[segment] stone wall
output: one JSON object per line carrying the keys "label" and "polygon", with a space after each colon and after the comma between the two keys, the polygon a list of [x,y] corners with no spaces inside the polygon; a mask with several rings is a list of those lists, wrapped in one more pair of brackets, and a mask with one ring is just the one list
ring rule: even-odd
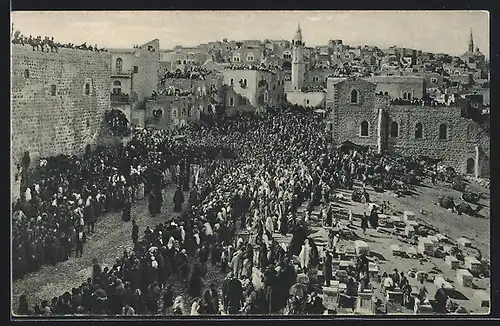
{"label": "stone wall", "polygon": [[153,91],[157,91],[158,79],[158,72],[160,65],[160,59],[159,40],[156,39],[143,45],[138,49],[136,51],[136,66],[138,67],[138,71],[133,75],[133,89],[135,93],[137,91],[138,101],[141,102],[152,95]]}
{"label": "stone wall", "polygon": [[[333,139],[336,144],[340,144],[348,140],[360,145],[376,146],[377,142],[377,132],[378,110],[375,106],[375,85],[359,78],[341,81],[335,85],[333,97],[333,110],[331,116],[332,124]],[[368,132],[368,136],[361,136],[361,131],[360,126],[363,121],[367,121],[369,125]],[[358,91],[358,103],[352,104],[350,100],[352,90]]]}
{"label": "stone wall", "polygon": [[[368,145],[376,150],[380,136],[383,148],[390,154],[415,155],[422,155],[442,159],[443,163],[454,167],[459,173],[467,173],[467,160],[472,159],[479,162],[479,176],[489,176],[490,170],[490,135],[478,122],[461,117],[461,110],[457,107],[431,107],[396,105],[389,105],[389,96],[375,95],[375,84],[359,79],[350,79],[336,84],[333,91],[333,110],[329,117],[332,128],[333,139],[336,144],[340,144],[347,140],[362,145]],[[441,124],[447,124],[447,139],[439,139],[439,128]],[[421,139],[415,137],[415,128],[417,123],[421,123],[423,127],[423,135]],[[361,136],[361,124],[365,120],[369,125],[368,136]],[[359,99],[357,104],[351,103],[351,90],[357,90]],[[380,109],[384,112],[379,136],[379,122],[378,115]],[[390,129],[393,122],[397,123],[397,134],[391,134]],[[480,154],[476,157],[476,146]]]}
{"label": "stone wall", "polygon": [[310,107],[314,108],[315,107],[322,106],[325,99],[325,92],[298,92],[286,92],[286,97],[288,102],[306,107]]}
{"label": "stone wall", "polygon": [[[41,156],[83,153],[87,144],[95,145],[98,141],[104,117],[104,112],[110,108],[110,87],[111,61],[110,54],[105,52],[97,53],[89,51],[66,49],[59,49],[58,53],[32,51],[31,46],[13,45],[12,50],[11,93],[11,128],[12,154],[15,162],[19,163],[24,152],[29,151],[33,164]],[[88,86],[89,95],[85,94]]]}
{"label": "stone wall", "polygon": [[[389,106],[387,113],[389,127],[393,121],[398,124],[398,137],[387,137],[389,153],[396,153],[406,155],[416,155],[420,154],[443,159],[443,163],[452,166],[459,172],[467,173],[466,164],[467,160],[471,158],[476,160],[475,147],[479,145],[480,153],[479,158],[481,175],[489,175],[489,137],[483,131],[479,124],[469,119],[461,118],[460,113],[460,108],[454,107]],[[439,128],[440,124],[446,124],[448,128],[448,139],[439,139]],[[418,122],[423,125],[423,139],[415,139],[415,126]]]}

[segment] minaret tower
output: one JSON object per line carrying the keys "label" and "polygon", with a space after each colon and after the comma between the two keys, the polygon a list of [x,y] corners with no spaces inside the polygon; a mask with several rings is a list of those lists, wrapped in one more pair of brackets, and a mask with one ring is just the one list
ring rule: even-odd
{"label": "minaret tower", "polygon": [[302,40],[302,33],[299,25],[298,26],[294,38],[292,41],[292,83],[293,91],[300,91],[304,83],[305,73],[305,66],[303,56],[304,48],[304,44]]}
{"label": "minaret tower", "polygon": [[468,52],[470,53],[474,53],[474,43],[472,31],[472,27],[470,30],[470,34],[468,48]]}

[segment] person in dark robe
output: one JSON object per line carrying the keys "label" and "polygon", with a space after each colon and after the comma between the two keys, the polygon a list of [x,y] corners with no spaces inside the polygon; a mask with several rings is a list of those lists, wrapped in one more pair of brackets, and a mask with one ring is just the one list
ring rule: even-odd
{"label": "person in dark robe", "polygon": [[211,283],[209,288],[206,289],[203,296],[203,309],[205,314],[211,314],[209,315],[218,314],[219,306],[218,296],[217,291],[216,285],[213,283]]}
{"label": "person in dark robe", "polygon": [[323,265],[323,273],[325,280],[325,284],[328,288],[330,285],[330,280],[331,280],[333,276],[332,261],[332,256],[330,252],[327,252],[325,256],[324,262]]}
{"label": "person in dark robe", "polygon": [[19,299],[19,304],[17,312],[18,315],[23,315],[21,316],[29,315],[30,313],[28,302],[25,294],[22,294]]}
{"label": "person in dark robe", "polygon": [[376,229],[378,226],[378,214],[376,209],[375,207],[371,210],[370,217],[370,224],[371,228]]}
{"label": "person in dark robe", "polygon": [[367,217],[365,212],[363,212],[363,216],[361,220],[361,227],[363,230],[363,234],[366,234],[366,230],[368,226],[368,217]]}
{"label": "person in dark robe", "polygon": [[135,220],[132,220],[132,240],[135,246],[136,242],[137,243],[139,235],[139,229],[138,225],[137,225]]}
{"label": "person in dark robe", "polygon": [[226,297],[225,301],[228,314],[238,314],[241,308],[244,301],[243,294],[243,290],[242,286],[241,281],[232,275],[233,277],[229,281],[227,285],[227,290]]}
{"label": "person in dark robe", "polygon": [[124,206],[122,214],[122,221],[126,222],[130,221],[131,217],[131,213],[132,197],[131,189],[130,187],[126,187],[125,189],[124,200]]}
{"label": "person in dark robe", "polygon": [[76,246],[75,257],[79,258],[78,257],[80,254],[80,258],[83,254],[83,248],[86,241],[86,234],[83,227],[82,226],[78,228],[78,230],[75,235],[75,242]]}
{"label": "person in dark robe", "polygon": [[448,298],[448,296],[445,289],[444,288],[444,284],[442,284],[440,288],[436,291],[435,298],[436,303],[435,306],[435,312],[439,313],[440,314],[444,314],[448,311],[446,309],[446,305]]}
{"label": "person in dark robe", "polygon": [[[157,213],[157,209],[156,206],[158,201],[157,194],[155,187],[153,186],[149,195],[149,206],[148,206],[150,214],[153,217],[155,217]],[[137,312],[137,309],[136,310]]]}
{"label": "person in dark robe", "polygon": [[182,205],[184,202],[184,196],[182,191],[180,187],[178,187],[175,193],[173,198],[174,206],[174,212],[181,212],[182,210]]}
{"label": "person in dark robe", "polygon": [[189,207],[192,207],[197,205],[198,203],[198,192],[196,186],[195,187],[194,186],[190,192],[188,203],[189,203]]}
{"label": "person in dark robe", "polygon": [[201,269],[199,264],[195,264],[192,269],[191,275],[189,276],[188,285],[188,293],[193,297],[199,297],[201,294],[202,281],[201,276]]}

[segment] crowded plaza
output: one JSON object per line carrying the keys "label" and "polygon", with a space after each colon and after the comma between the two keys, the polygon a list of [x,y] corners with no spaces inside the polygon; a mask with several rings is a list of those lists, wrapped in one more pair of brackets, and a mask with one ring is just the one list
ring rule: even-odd
{"label": "crowded plaza", "polygon": [[[117,252],[114,265],[104,267],[96,256],[92,260],[92,271],[85,282],[39,302],[31,302],[29,294],[22,294],[14,311],[20,315],[52,316],[59,315],[190,315],[277,314],[281,315],[359,313],[387,314],[399,304],[405,313],[459,313],[468,311],[450,298],[446,291],[449,283],[443,278],[434,296],[427,291],[430,273],[419,266],[439,253],[455,262],[465,251],[454,245],[451,254],[445,254],[438,241],[428,240],[442,234],[430,225],[420,225],[413,218],[415,214],[406,210],[398,221],[386,217],[390,208],[387,202],[374,203],[367,188],[392,190],[399,197],[407,196],[415,186],[429,178],[435,183],[439,164],[423,157],[391,157],[378,154],[368,149],[345,146],[335,148],[329,141],[321,115],[285,107],[262,115],[242,114],[232,117],[214,116],[204,123],[171,130],[133,127],[131,141],[116,148],[98,148],[80,157],[63,155],[41,159],[34,182],[25,184],[21,196],[13,206],[13,278],[20,279],[38,270],[45,264],[56,264],[81,257],[98,221],[109,217],[111,212],[119,212],[123,222],[132,224],[132,233],[122,240],[133,244],[133,249]],[[386,234],[422,248],[424,252],[402,252],[414,260],[413,268],[381,270],[380,257],[370,250],[371,243],[360,236],[380,237]],[[173,206],[173,215],[162,221],[139,229],[130,208],[142,200],[147,201],[151,219]],[[162,197],[166,188],[176,189],[171,202]],[[222,282],[209,280],[213,271],[218,274]],[[355,213],[355,204],[363,208]],[[394,246],[394,255],[402,251]],[[402,260],[387,256],[386,260]],[[181,286],[183,293],[174,293]],[[403,233],[397,233],[403,223]]]}

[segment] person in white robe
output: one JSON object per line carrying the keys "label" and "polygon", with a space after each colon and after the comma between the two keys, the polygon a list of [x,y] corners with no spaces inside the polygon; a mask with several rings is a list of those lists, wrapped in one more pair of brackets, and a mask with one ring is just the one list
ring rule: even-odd
{"label": "person in white robe", "polygon": [[302,246],[302,247],[301,251],[299,255],[299,261],[300,265],[303,270],[307,268],[309,264],[311,251],[311,247],[310,247],[308,239],[307,238]]}

